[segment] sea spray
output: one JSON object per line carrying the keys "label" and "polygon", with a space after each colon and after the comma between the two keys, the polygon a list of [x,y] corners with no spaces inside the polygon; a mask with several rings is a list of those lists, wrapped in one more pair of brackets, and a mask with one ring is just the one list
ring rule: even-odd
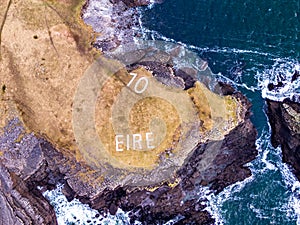
{"label": "sea spray", "polygon": [[[94,225],[98,224],[105,225],[105,224],[110,225],[116,224],[117,225],[122,225],[131,224],[127,213],[126,213],[119,208],[115,216],[108,213],[107,215],[102,215],[96,210],[91,209],[87,204],[83,204],[76,198],[69,202],[63,194],[62,192],[63,184],[59,184],[56,189],[50,191],[48,190],[43,193],[43,194],[49,201],[55,209],[58,225],[85,225],[89,224],[90,225]],[[140,224],[137,220],[134,224],[139,225]]]}

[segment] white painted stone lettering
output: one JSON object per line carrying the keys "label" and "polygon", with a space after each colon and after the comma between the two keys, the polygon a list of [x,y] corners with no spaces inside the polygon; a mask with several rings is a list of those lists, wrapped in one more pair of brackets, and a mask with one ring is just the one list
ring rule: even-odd
{"label": "white painted stone lettering", "polygon": [[117,152],[122,152],[125,150],[120,146],[125,146],[123,147],[127,150],[133,149],[131,150],[150,150],[156,147],[153,144],[154,141],[153,134],[152,132],[148,132],[143,135],[144,134],[134,134],[130,135],[130,134],[125,135],[119,134],[115,136],[115,147]]}
{"label": "white painted stone lettering", "polygon": [[[147,89],[149,82],[147,78],[146,77],[143,77],[139,78],[136,82],[134,86],[134,90],[137,94],[141,94],[142,93]],[[137,74],[135,73],[128,73],[132,76],[133,76],[132,78],[127,85],[128,87],[133,83],[137,76]]]}
{"label": "white painted stone lettering", "polygon": [[[142,150],[142,135],[140,134],[133,134],[133,139],[132,137],[133,141],[132,139],[133,145],[133,149],[135,150],[139,149]],[[138,148],[135,147],[138,145]]]}
{"label": "white painted stone lettering", "polygon": [[126,142],[127,150],[131,149],[130,148],[130,135],[127,134],[126,137]]}
{"label": "white painted stone lettering", "polygon": [[152,149],[155,148],[155,147],[151,145],[151,141],[152,142],[155,140],[151,137],[153,137],[153,133],[152,132],[148,132],[147,134],[146,132],[146,139],[147,147],[148,149]]}
{"label": "white painted stone lettering", "polygon": [[119,148],[119,145],[123,144],[125,142],[118,140],[124,137],[122,136],[124,135],[116,135],[115,140],[116,146],[116,150],[117,152],[121,152],[124,150],[121,148]]}

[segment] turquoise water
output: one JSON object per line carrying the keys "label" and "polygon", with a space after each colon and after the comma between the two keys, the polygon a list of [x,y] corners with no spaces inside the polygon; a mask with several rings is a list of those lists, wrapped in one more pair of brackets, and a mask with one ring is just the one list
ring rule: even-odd
{"label": "turquoise water", "polygon": [[252,109],[253,113],[252,120],[259,132],[257,147],[259,151],[259,157],[249,164],[254,175],[245,181],[230,187],[210,201],[214,206],[212,212],[221,224],[300,224],[299,215],[300,204],[299,197],[299,184],[286,165],[281,162],[281,148],[274,149],[270,143],[270,132],[265,111],[265,103],[262,97],[263,85],[263,79],[275,80],[280,76],[284,77],[299,65],[300,51],[300,1],[261,1],[219,0],[215,1],[193,0],[186,1],[182,0],[165,0],[164,4],[158,4],[144,10],[141,20],[144,30],[144,36],[149,39],[166,40],[183,43],[189,48],[198,53],[203,59],[207,60],[214,73],[219,74],[221,78],[227,79],[248,97],[253,105]]}

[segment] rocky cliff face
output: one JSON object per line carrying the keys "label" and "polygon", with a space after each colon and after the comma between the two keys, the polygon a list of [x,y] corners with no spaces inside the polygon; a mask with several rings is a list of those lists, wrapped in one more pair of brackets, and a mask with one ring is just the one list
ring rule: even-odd
{"label": "rocky cliff face", "polygon": [[283,161],[291,165],[297,178],[300,179],[300,104],[296,102],[292,102],[291,100],[285,100],[282,102],[278,102],[270,100],[267,100],[267,112],[272,131],[272,143],[274,147],[280,146],[282,147]]}
{"label": "rocky cliff face", "polygon": [[[156,175],[165,174],[170,175],[161,182],[141,185],[129,185],[131,169],[113,168],[111,174],[86,160],[85,155],[77,149],[72,127],[73,98],[79,82],[95,55],[95,51],[89,45],[92,32],[78,21],[78,1],[64,1],[54,4],[50,0],[46,5],[41,1],[17,1],[11,5],[5,19],[5,24],[2,34],[0,72],[1,70],[0,119],[1,128],[0,141],[0,173],[1,183],[0,201],[2,210],[0,219],[3,224],[56,224],[54,210],[42,195],[43,190],[55,188],[58,183],[64,184],[63,192],[69,200],[77,198],[102,212],[108,211],[114,215],[118,207],[130,212],[132,220],[138,219],[145,224],[154,224],[169,220],[179,215],[183,216],[181,223],[212,224],[213,220],[205,210],[205,200],[201,199],[201,189],[205,187],[216,193],[222,191],[227,186],[250,176],[250,170],[243,165],[254,159],[257,153],[255,146],[256,131],[249,119],[250,113],[250,104],[244,96],[225,84],[219,84],[219,91],[228,96],[219,96],[208,90],[209,80],[197,82],[195,69],[187,68],[176,69],[170,60],[171,56],[181,56],[180,48],[175,48],[167,54],[161,53],[152,59],[153,54],[138,64],[127,66],[129,71],[138,73],[142,70],[148,77],[152,76],[161,83],[179,89],[183,96],[193,103],[198,127],[196,141],[177,152],[172,149],[162,149],[153,157],[163,156],[163,162],[169,162],[168,157],[172,158],[172,154],[185,154],[183,162],[176,164],[176,168],[171,166],[172,174],[166,173],[162,170],[156,170]],[[113,79],[111,83],[107,82],[105,91],[107,98],[100,99],[105,107],[110,104],[116,87],[123,84]],[[136,4],[141,5],[145,1],[116,1],[115,5],[128,9]],[[206,63],[198,59],[202,76],[210,72]],[[164,108],[165,118],[169,118],[174,107]],[[147,168],[138,168],[137,171],[143,175]],[[107,11],[104,5],[98,5],[100,11]],[[170,136],[177,138],[176,128]],[[113,184],[113,179],[116,174],[121,174]],[[42,9],[46,18],[40,19]],[[192,133],[187,133],[184,139],[190,138]],[[138,51],[144,58],[146,53]],[[206,104],[209,99],[211,103],[210,107]],[[121,13],[118,18],[123,22]],[[114,7],[110,1],[108,7]],[[106,31],[111,32],[109,25]],[[170,129],[174,126],[171,122]]]}
{"label": "rocky cliff face", "polygon": [[[136,219],[143,222],[143,224],[159,224],[174,218],[180,214],[183,218],[179,224],[213,224],[214,220],[211,217],[208,212],[204,210],[205,206],[205,200],[201,198],[201,187],[208,187],[214,191],[219,192],[229,185],[242,180],[250,176],[251,174],[250,170],[243,165],[248,162],[254,159],[257,153],[255,147],[256,132],[248,117],[246,117],[245,122],[241,124],[226,136],[222,142],[209,142],[204,144],[200,144],[195,150],[189,161],[187,161],[177,173],[179,183],[172,185],[165,183],[153,188],[153,190],[129,187],[119,187],[113,190],[106,190],[93,199],[88,200],[92,207],[101,211],[106,209],[111,213],[115,213],[118,207],[131,212],[130,215],[133,220]],[[219,150],[212,164],[202,172],[200,168],[207,158],[207,155],[214,151],[217,147]]]}
{"label": "rocky cliff face", "polygon": [[[1,159],[0,164],[0,181],[1,186],[0,195],[0,201],[1,209],[0,213],[1,217],[1,224],[57,224],[55,217],[55,213],[52,207],[42,195],[41,191],[38,188],[38,184],[35,179],[43,179],[41,173],[46,173],[46,169],[47,167],[43,153],[40,146],[39,140],[32,134],[24,134],[24,130],[17,119],[14,119],[9,122],[4,131],[4,133],[0,138]],[[19,143],[17,138],[21,138]]]}
{"label": "rocky cliff face", "polygon": [[[201,198],[201,187],[207,187],[216,192],[222,191],[226,186],[242,180],[251,175],[250,170],[243,165],[254,159],[257,153],[255,147],[256,131],[249,119],[249,102],[239,93],[234,93],[243,103],[245,109],[243,117],[245,121],[240,124],[220,141],[210,141],[198,145],[191,156],[177,172],[175,183],[166,182],[152,186],[139,187],[127,186],[121,186],[114,188],[108,188],[103,191],[94,185],[99,182],[99,173],[83,163],[78,162],[72,157],[66,157],[45,140],[37,137],[32,134],[26,134],[22,127],[22,123],[16,119],[11,120],[0,139],[1,145],[1,166],[2,204],[4,208],[2,220],[3,224],[56,224],[54,211],[41,194],[42,190],[50,189],[59,183],[64,183],[63,192],[70,201],[75,197],[88,204],[93,208],[103,212],[115,213],[118,207],[130,212],[131,221],[138,220],[145,224],[155,224],[165,222],[179,215],[184,216],[180,223],[205,224],[212,224],[213,220],[205,209],[205,200]],[[204,170],[203,165],[212,153],[217,154]]]}

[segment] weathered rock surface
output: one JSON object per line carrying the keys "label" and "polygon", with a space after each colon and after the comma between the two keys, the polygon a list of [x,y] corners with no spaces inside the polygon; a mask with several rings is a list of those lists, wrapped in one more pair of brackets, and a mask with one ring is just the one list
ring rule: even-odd
{"label": "weathered rock surface", "polygon": [[102,51],[109,51],[115,48],[121,44],[125,44],[133,41],[135,37],[138,37],[142,35],[140,31],[139,12],[136,7],[141,6],[145,6],[155,2],[158,3],[161,1],[141,0],[99,0],[101,1],[88,0],[85,5],[83,9],[82,15],[85,23],[92,26],[95,32],[99,33],[93,45],[98,48]]}
{"label": "weathered rock surface", "polygon": [[[140,187],[125,186],[101,191],[94,185],[98,182],[100,173],[77,161],[73,158],[67,157],[53,148],[50,143],[31,134],[26,134],[22,128],[21,122],[15,119],[10,122],[1,138],[1,146],[3,169],[2,177],[9,176],[4,170],[15,171],[10,174],[11,178],[6,178],[5,184],[2,193],[10,187],[9,195],[5,192],[5,199],[9,199],[10,195],[23,196],[23,200],[28,204],[19,210],[34,224],[57,224],[53,219],[55,215],[52,208],[42,196],[38,186],[45,190],[53,187],[60,182],[65,184],[63,192],[70,201],[75,197],[88,204],[93,208],[103,212],[115,213],[118,207],[131,212],[130,216],[133,221],[137,219],[145,224],[155,224],[164,222],[179,215],[183,216],[180,224],[212,224],[213,220],[207,212],[203,211],[205,207],[205,200],[199,194],[202,187],[208,187],[213,191],[219,192],[225,187],[238,181],[242,180],[251,175],[250,170],[243,165],[254,159],[257,153],[255,147],[256,131],[249,119],[249,102],[239,93],[232,93],[242,101],[245,108],[244,115],[244,121],[227,135],[223,141],[215,141],[199,144],[191,156],[177,173],[177,179],[173,183],[165,182],[156,186]],[[14,219],[18,211],[15,206],[10,206],[13,214],[3,217],[2,221],[8,221]],[[208,157],[213,153],[216,155],[212,162],[204,169]],[[223,90],[230,93],[230,89],[225,85]],[[26,207],[34,209],[28,211]],[[25,222],[19,224],[28,224],[24,218]],[[90,177],[82,177],[88,174]]]}
{"label": "weathered rock surface", "polygon": [[116,4],[120,2],[123,2],[126,6],[130,7],[145,6],[146,6],[154,2],[156,2],[156,3],[160,1],[143,0],[112,0],[111,2],[114,4]]}
{"label": "weathered rock surface", "polygon": [[[255,147],[256,132],[248,117],[244,123],[240,125],[224,138],[226,139],[222,142],[209,142],[204,144],[200,144],[194,152],[190,159],[177,173],[178,178],[180,182],[174,186],[167,183],[154,187],[152,191],[129,187],[120,187],[114,190],[106,190],[89,202],[93,208],[101,210],[107,209],[112,214],[119,206],[125,210],[130,210],[132,219],[137,219],[145,224],[159,224],[174,218],[179,215],[184,217],[178,224],[212,224],[213,220],[207,212],[202,210],[205,208],[205,200],[200,201],[201,195],[198,196],[201,190],[201,186],[208,186],[212,190],[219,192],[229,185],[242,180],[250,176],[251,174],[250,170],[243,165],[254,159],[257,153]],[[217,148],[219,150],[215,159],[211,166],[206,169],[202,172],[199,172],[208,154]]]}
{"label": "weathered rock surface", "polygon": [[[0,19],[1,23],[0,54],[0,81],[1,85],[0,100],[0,209],[0,224],[8,225],[19,224],[57,224],[54,209],[43,196],[37,186],[47,184],[47,188],[53,188],[61,178],[58,170],[49,167],[53,161],[49,160],[49,164],[45,159],[46,154],[41,147],[41,140],[27,130],[35,130],[31,127],[26,127],[21,121],[27,118],[40,125],[45,122],[45,128],[53,131],[54,136],[63,136],[58,124],[66,120],[65,115],[51,124],[45,121],[49,116],[38,119],[31,110],[36,107],[41,114],[50,105],[56,104],[62,96],[67,96],[63,92],[67,90],[66,82],[54,81],[58,78],[65,77],[65,81],[72,80],[70,67],[78,63],[74,68],[74,71],[84,70],[88,60],[91,49],[87,44],[90,35],[86,35],[88,29],[79,24],[80,0],[64,1],[57,3],[50,1],[19,1],[1,0]],[[41,103],[55,92],[60,93],[52,103],[45,105]],[[32,96],[40,96],[38,105],[32,101]],[[58,104],[57,112],[60,111],[60,115],[64,114],[61,109],[63,105]],[[29,107],[28,102],[34,103]],[[55,168],[59,167],[60,160]],[[73,26],[68,27],[66,24]],[[63,69],[67,68],[68,72]]]}
{"label": "weathered rock surface", "polygon": [[[0,138],[0,147],[2,156],[0,163],[0,204],[1,208],[0,213],[0,223],[9,225],[14,224],[42,224],[53,225],[57,224],[55,217],[55,213],[53,208],[43,196],[40,190],[38,190],[38,183],[34,182],[37,177],[41,178],[40,173],[46,173],[47,166],[45,160],[39,141],[33,134],[25,135],[20,123],[17,119],[15,119],[10,121],[5,129],[4,133]],[[21,140],[18,144],[17,139],[24,135]]]}
{"label": "weathered rock surface", "polygon": [[268,84],[265,90],[266,95],[267,109],[267,113],[271,127],[272,134],[271,138],[272,144],[275,147],[281,146],[282,149],[283,161],[292,166],[292,169],[297,178],[300,179],[300,98],[298,88],[299,90],[299,79],[300,77],[299,68],[295,67],[294,72],[289,74],[285,76],[278,77],[276,82],[272,82]]}
{"label": "weathered rock surface", "polygon": [[[72,132],[72,108],[74,93],[80,78],[90,63],[92,56],[91,50],[81,38],[89,37],[89,33],[85,31],[75,18],[69,18],[68,3],[62,1],[57,5],[45,5],[40,1],[16,1],[11,7],[3,28],[1,48],[2,60],[0,66],[2,88],[0,106],[1,123],[0,150],[1,190],[0,194],[1,210],[1,224],[56,224],[54,210],[41,194],[43,190],[54,188],[59,182],[64,184],[63,192],[69,200],[77,198],[102,212],[107,211],[114,214],[119,207],[131,212],[131,218],[140,220],[145,224],[161,223],[182,214],[183,218],[179,223],[212,224],[213,220],[205,210],[205,201],[199,193],[205,186],[216,192],[220,192],[224,187],[250,176],[250,170],[243,165],[255,158],[256,154],[255,144],[256,132],[249,119],[250,104],[242,95],[226,85],[221,85],[223,93],[232,95],[240,104],[238,124],[221,140],[200,141],[171,180],[153,185],[135,186],[111,186],[102,171],[89,165],[75,148],[75,141]],[[114,22],[112,18],[101,17],[105,23],[100,25],[106,29],[101,43],[105,43],[106,37],[109,37],[107,49],[116,48],[109,41],[127,35],[126,31],[132,32],[132,26],[127,27],[127,23],[121,24],[132,6],[146,3],[142,1],[119,1],[114,5],[107,1],[107,4],[97,5],[96,10],[105,15],[118,14],[119,21]],[[196,78],[188,75],[194,72],[187,68],[175,70],[169,65],[145,63],[142,66],[154,73],[157,79],[166,84],[187,90],[193,88]],[[44,21],[38,17],[42,9],[45,15]],[[77,1],[72,2],[71,13],[77,3]],[[120,7],[113,12],[111,7]],[[222,117],[216,112],[217,117],[222,121]],[[128,13],[128,19],[133,14]],[[25,42],[29,45],[19,44]],[[117,23],[120,28],[115,28]]]}
{"label": "weathered rock surface", "polygon": [[274,147],[280,146],[282,147],[283,161],[287,163],[293,167],[294,173],[300,181],[300,103],[289,101],[291,100],[285,100],[282,102],[278,102],[267,99],[267,103],[268,109],[267,113],[271,127],[272,131],[272,143]]}

